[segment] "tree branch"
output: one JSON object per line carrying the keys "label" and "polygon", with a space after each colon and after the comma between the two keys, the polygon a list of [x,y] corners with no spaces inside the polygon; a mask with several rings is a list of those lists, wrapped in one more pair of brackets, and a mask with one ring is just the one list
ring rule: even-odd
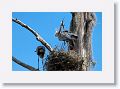
{"label": "tree branch", "polygon": [[12,21],[20,25],[28,30],[35,36],[38,41],[40,41],[51,53],[53,50],[53,49],[41,36],[35,31],[27,25],[22,22],[19,20],[13,18]]}
{"label": "tree branch", "polygon": [[37,71],[39,70],[29,65],[22,62],[14,57],[12,57],[12,60],[16,63],[22,66],[23,67],[28,69],[29,70],[33,71]]}

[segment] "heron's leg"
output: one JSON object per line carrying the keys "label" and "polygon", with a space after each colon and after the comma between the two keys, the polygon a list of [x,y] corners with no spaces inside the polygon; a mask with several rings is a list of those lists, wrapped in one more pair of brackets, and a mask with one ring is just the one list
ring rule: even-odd
{"label": "heron's leg", "polygon": [[42,60],[42,66],[43,64],[43,58]]}
{"label": "heron's leg", "polygon": [[38,72],[39,70],[39,55],[38,57]]}
{"label": "heron's leg", "polygon": [[44,71],[43,59],[42,57],[42,63],[43,69]]}

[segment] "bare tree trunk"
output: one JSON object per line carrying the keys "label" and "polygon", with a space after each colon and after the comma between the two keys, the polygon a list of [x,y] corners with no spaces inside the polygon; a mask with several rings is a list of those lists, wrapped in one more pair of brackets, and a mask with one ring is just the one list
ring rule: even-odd
{"label": "bare tree trunk", "polygon": [[[84,60],[82,68],[84,72],[85,71],[89,70],[90,64],[89,64],[92,58],[92,44],[91,40],[92,32],[92,28],[94,25],[96,21],[95,14],[92,12],[72,12],[72,18],[70,28],[70,32],[76,34],[78,37],[78,39],[74,41],[73,47],[75,51],[79,54],[82,59]],[[70,45],[69,47],[71,47]]]}

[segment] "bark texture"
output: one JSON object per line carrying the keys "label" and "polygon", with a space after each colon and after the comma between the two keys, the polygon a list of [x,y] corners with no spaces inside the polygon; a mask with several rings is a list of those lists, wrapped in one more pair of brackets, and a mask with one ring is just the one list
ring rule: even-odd
{"label": "bark texture", "polygon": [[[91,12],[72,12],[71,15],[72,13],[72,18],[70,26],[70,32],[76,34],[78,37],[78,39],[74,41],[74,43],[72,47],[73,47],[75,51],[79,54],[84,61],[83,64],[83,70],[85,71],[89,70],[90,64],[91,59],[92,61],[92,43],[91,38],[92,40],[91,36],[92,38],[92,31],[93,27],[95,24],[96,20],[95,13]],[[71,46],[68,45],[71,50]]]}

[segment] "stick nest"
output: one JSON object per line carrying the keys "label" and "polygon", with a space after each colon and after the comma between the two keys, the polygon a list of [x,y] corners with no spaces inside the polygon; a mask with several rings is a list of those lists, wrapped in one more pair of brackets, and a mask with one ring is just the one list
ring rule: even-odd
{"label": "stick nest", "polygon": [[44,69],[46,69],[48,71],[82,71],[82,66],[84,61],[83,60],[75,51],[67,51],[67,52],[63,50],[57,50],[53,52],[52,52],[47,56],[46,61],[44,65]]}

